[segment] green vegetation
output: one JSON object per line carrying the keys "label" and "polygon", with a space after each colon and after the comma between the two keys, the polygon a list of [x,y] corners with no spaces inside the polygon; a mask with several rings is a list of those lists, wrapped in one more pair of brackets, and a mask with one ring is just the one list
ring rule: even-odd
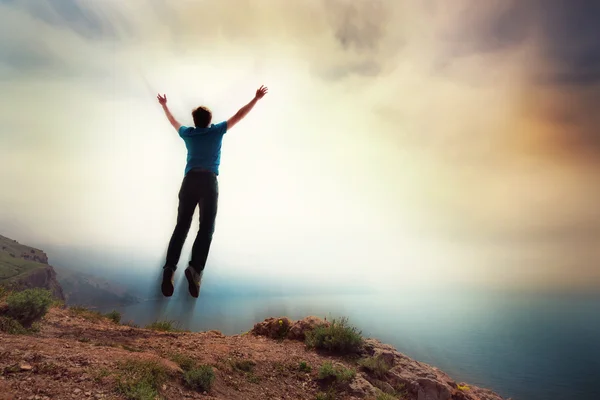
{"label": "green vegetation", "polygon": [[146,325],[145,329],[149,329],[157,331],[168,332],[177,332],[182,330],[179,327],[179,323],[175,321],[169,321],[156,321],[150,324]]}
{"label": "green vegetation", "polygon": [[256,384],[260,383],[260,378],[252,373],[249,373],[245,376],[247,377],[247,381],[250,383]]}
{"label": "green vegetation", "polygon": [[291,328],[291,326],[289,320],[285,319],[279,319],[278,322],[278,328],[276,333],[274,339],[278,340],[282,340],[286,338],[288,333]]}
{"label": "green vegetation", "polygon": [[0,251],[0,282],[6,285],[10,285],[10,284],[26,277],[33,272],[41,268],[46,268],[46,265],[32,260],[26,260],[19,257],[21,253],[11,253],[4,251]]}
{"label": "green vegetation", "polygon": [[375,400],[398,400],[397,397],[391,395],[383,392],[381,393],[380,393],[376,396]]}
{"label": "green vegetation", "polygon": [[256,364],[254,361],[250,360],[233,360],[232,365],[235,369],[246,372],[251,372]]}
{"label": "green vegetation", "polygon": [[322,364],[319,370],[319,379],[324,380],[332,381],[341,384],[345,383],[349,383],[356,376],[356,371],[352,369],[346,368],[342,366],[334,366],[331,361],[327,361]]}
{"label": "green vegetation", "polygon": [[104,315],[106,316],[106,317],[114,322],[114,323],[119,324],[121,320],[121,313],[115,310],[112,311]]}
{"label": "green vegetation", "polygon": [[301,361],[299,364],[298,369],[302,372],[311,372],[312,369],[313,368],[304,361]]}
{"label": "green vegetation", "polygon": [[129,400],[155,400],[159,395],[158,391],[161,385],[167,380],[168,374],[165,367],[154,361],[129,360],[120,364],[119,372],[117,378],[117,392]]}
{"label": "green vegetation", "polygon": [[11,293],[6,299],[7,307],[6,316],[13,319],[21,324],[24,328],[30,328],[33,323],[41,319],[47,312],[53,300],[52,292],[44,289],[28,289],[23,291]]}
{"label": "green vegetation", "polygon": [[174,353],[170,355],[169,359],[179,365],[182,370],[187,371],[191,370],[196,366],[196,362],[191,358],[185,355],[178,353]]}
{"label": "green vegetation", "polygon": [[110,370],[105,367],[101,367],[99,370],[95,369],[89,372],[93,375],[93,379],[97,382],[101,382],[104,378],[110,375]]}
{"label": "green vegetation", "polygon": [[372,357],[366,358],[359,360],[359,365],[364,369],[377,378],[381,378],[385,376],[391,367],[381,356],[377,357]]}
{"label": "green vegetation", "polygon": [[69,309],[70,315],[76,317],[80,317],[90,321],[95,322],[102,320],[104,317],[100,312],[93,310],[87,308],[82,306],[70,306]]}
{"label": "green vegetation", "polygon": [[26,329],[17,321],[11,318],[3,316],[0,316],[0,331],[5,333],[12,334],[24,334],[28,333],[27,329]]}
{"label": "green vegetation", "polygon": [[121,346],[124,350],[132,352],[141,352],[143,351],[139,349],[125,344],[121,345]]}
{"label": "green vegetation", "polygon": [[335,400],[336,398],[336,393],[334,389],[330,388],[327,392],[321,392],[317,393],[316,398],[316,400]]}
{"label": "green vegetation", "polygon": [[350,354],[357,353],[363,346],[362,332],[353,327],[348,324],[348,319],[344,317],[339,320],[334,319],[330,325],[321,325],[306,333],[305,343],[309,348],[313,348],[325,350],[335,353],[342,354]]}
{"label": "green vegetation", "polygon": [[183,378],[186,385],[188,388],[201,392],[207,391],[211,391],[210,390],[215,379],[215,375],[212,367],[208,365],[201,365],[198,367],[185,372]]}

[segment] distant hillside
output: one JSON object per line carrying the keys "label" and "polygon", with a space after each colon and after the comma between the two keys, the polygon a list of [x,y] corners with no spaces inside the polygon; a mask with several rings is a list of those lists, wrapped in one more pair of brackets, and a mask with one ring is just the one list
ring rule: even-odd
{"label": "distant hillside", "polygon": [[55,297],[65,301],[65,297],[62,288],[56,279],[56,273],[52,266],[48,265],[48,260],[47,256],[43,251],[21,244],[14,240],[0,235],[0,285],[6,286],[17,290],[29,288],[45,288],[51,290]]}
{"label": "distant hillside", "polygon": [[137,297],[129,293],[125,287],[113,281],[111,281],[83,272],[57,266],[58,280],[66,294],[67,304],[88,306],[95,307],[111,307],[124,306],[136,303],[140,301]]}
{"label": "distant hillside", "polygon": [[138,298],[132,295],[120,284],[73,269],[49,266],[48,257],[44,251],[25,245],[21,244],[14,240],[0,235],[0,285],[8,286],[17,289],[22,289],[38,287],[50,289],[58,299],[66,300],[67,304],[94,307],[106,306],[110,307],[123,306],[139,302]]}

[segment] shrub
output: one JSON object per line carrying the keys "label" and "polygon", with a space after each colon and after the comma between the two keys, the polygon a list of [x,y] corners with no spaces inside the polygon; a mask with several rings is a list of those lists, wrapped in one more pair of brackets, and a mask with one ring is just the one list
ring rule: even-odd
{"label": "shrub", "polygon": [[22,334],[27,333],[27,330],[17,321],[13,319],[8,317],[0,316],[0,331],[5,333],[12,334]]}
{"label": "shrub", "polygon": [[156,330],[154,331],[170,332],[181,331],[177,322],[173,321],[156,321],[152,323],[147,325],[146,329]]}
{"label": "shrub", "polygon": [[167,372],[165,367],[154,361],[129,360],[120,365],[121,372],[117,378],[117,391],[129,400],[155,400],[158,395],[158,388],[167,380]]}
{"label": "shrub", "polygon": [[359,352],[363,346],[362,332],[349,325],[347,318],[341,318],[339,321],[334,319],[330,326],[322,325],[318,326],[314,329],[306,333],[305,343],[310,348],[322,349],[341,354],[349,354]]}
{"label": "shrub", "polygon": [[302,361],[299,363],[299,367],[298,367],[301,372],[310,372],[312,369],[313,368],[304,361]]}
{"label": "shrub", "polygon": [[196,362],[191,358],[182,354],[178,353],[175,353],[171,355],[170,359],[181,367],[182,370],[187,371],[191,370],[196,366]]}
{"label": "shrub", "polygon": [[6,299],[7,305],[7,315],[20,323],[23,327],[28,328],[35,322],[41,319],[47,312],[53,301],[52,293],[49,290],[36,288],[37,289],[28,289],[23,291],[10,294]]}
{"label": "shrub", "polygon": [[392,367],[381,357],[370,357],[359,360],[359,365],[374,376],[378,378],[384,377],[390,369]]}
{"label": "shrub", "polygon": [[5,286],[1,285],[0,286],[0,301],[4,299],[4,297],[8,296],[9,293],[7,288]]}
{"label": "shrub", "polygon": [[202,365],[197,368],[184,372],[184,381],[187,386],[192,389],[201,392],[210,390],[215,379],[215,375],[213,370],[211,366],[206,365]]}
{"label": "shrub", "polygon": [[319,372],[319,379],[323,380],[334,381],[338,383],[347,383],[351,381],[355,377],[356,373],[353,369],[349,369],[342,366],[334,366],[329,360],[321,365]]}
{"label": "shrub", "polygon": [[114,323],[119,324],[121,320],[121,313],[115,310],[113,310],[105,315],[108,319],[112,320]]}

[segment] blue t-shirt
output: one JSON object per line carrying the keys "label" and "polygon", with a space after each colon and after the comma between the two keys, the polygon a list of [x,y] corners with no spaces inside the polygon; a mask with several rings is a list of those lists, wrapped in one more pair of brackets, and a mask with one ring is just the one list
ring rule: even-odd
{"label": "blue t-shirt", "polygon": [[221,148],[223,135],[227,132],[227,121],[216,124],[213,124],[205,128],[201,128],[181,126],[178,133],[185,143],[187,150],[187,162],[185,170],[185,174],[195,168],[199,168],[208,170],[218,175],[219,171]]}

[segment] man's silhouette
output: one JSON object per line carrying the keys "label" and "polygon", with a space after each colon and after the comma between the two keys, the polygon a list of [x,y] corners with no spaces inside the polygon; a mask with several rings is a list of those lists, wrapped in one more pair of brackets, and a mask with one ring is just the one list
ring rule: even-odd
{"label": "man's silhouette", "polygon": [[223,135],[245,117],[255,105],[267,92],[267,87],[261,86],[256,92],[255,97],[232,117],[217,124],[211,124],[212,114],[208,108],[201,106],[192,111],[194,127],[182,126],[173,116],[167,106],[167,96],[159,94],[157,97],[169,121],[184,141],[187,149],[187,162],[183,180],[178,196],[179,200],[177,222],[169,243],[161,287],[163,295],[169,297],[174,293],[174,273],[197,206],[200,210],[200,227],[193,245],[191,259],[185,271],[190,294],[197,299],[199,295],[200,281],[208,255],[215,226],[218,200],[218,182],[217,178],[219,171],[221,147]]}

